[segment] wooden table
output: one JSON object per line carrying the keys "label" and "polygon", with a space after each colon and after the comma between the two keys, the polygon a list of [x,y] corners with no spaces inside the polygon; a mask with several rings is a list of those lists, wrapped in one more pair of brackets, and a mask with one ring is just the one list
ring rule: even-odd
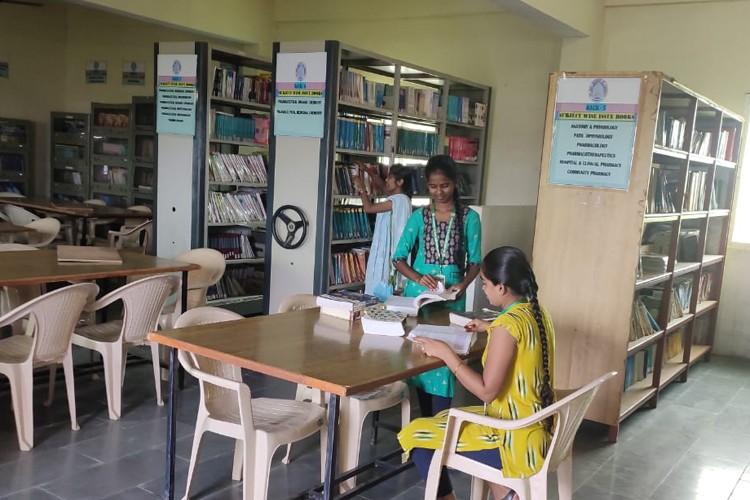
{"label": "wooden table", "polygon": [[[257,317],[240,320],[150,333],[147,338],[170,348],[170,392],[168,414],[174,415],[175,394],[173,381],[177,364],[177,349],[237,365],[244,368],[292,382],[303,384],[329,393],[328,434],[323,499],[332,499],[335,486],[337,425],[340,397],[355,395],[442,366],[443,362],[439,359],[425,356],[405,338],[364,335],[359,321],[353,323],[320,315],[318,308]],[[173,499],[174,464],[175,456],[168,452],[165,492],[165,499]],[[467,359],[480,358],[486,343],[486,334],[481,333],[473,345]],[[168,421],[168,438],[167,449],[174,449],[175,421],[172,416]],[[447,324],[449,315],[445,312],[419,321],[435,324]]]}
{"label": "wooden table", "polygon": [[13,243],[14,239],[13,238],[14,235],[24,233],[36,232],[35,229],[23,226],[18,226],[13,224],[9,222],[0,222],[0,235],[9,235],[9,243]]}
{"label": "wooden table", "polygon": [[[55,201],[45,198],[4,198],[0,197],[0,203],[10,204],[29,209],[44,212],[69,216],[82,219],[82,228],[81,243],[85,244],[86,233],[87,229],[87,220],[90,218],[108,218],[147,219],[152,217],[142,212],[131,210],[124,208],[86,204],[77,202],[61,202]],[[76,228],[75,223],[73,227],[75,234]]]}

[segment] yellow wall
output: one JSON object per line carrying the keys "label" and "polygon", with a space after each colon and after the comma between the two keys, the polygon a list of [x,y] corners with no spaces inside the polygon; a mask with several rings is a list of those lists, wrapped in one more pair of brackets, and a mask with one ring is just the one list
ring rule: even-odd
{"label": "yellow wall", "polygon": [[[653,69],[663,71],[694,90],[738,113],[743,113],[746,93],[750,92],[750,67],[747,63],[750,34],[747,23],[750,18],[750,2],[710,2],[674,5],[607,7],[603,44],[605,67],[611,70],[636,70]],[[750,324],[750,309],[746,306],[750,289],[747,282],[750,265],[750,247],[737,245],[729,249],[726,263],[716,341],[716,352],[750,357],[750,336],[747,332]],[[639,3],[634,0],[608,1],[612,4]],[[745,171],[746,182],[750,179]]]}
{"label": "yellow wall", "polygon": [[485,203],[490,204],[534,204],[536,200],[547,88],[547,74],[557,68],[560,51],[560,39],[542,32],[515,16],[494,12],[466,15],[439,15],[434,17],[385,19],[386,13],[399,11],[378,9],[371,16],[364,13],[347,15],[339,13],[340,20],[316,21],[287,21],[278,23],[277,38],[283,40],[337,39],[364,49],[487,85],[492,87],[491,121]]}

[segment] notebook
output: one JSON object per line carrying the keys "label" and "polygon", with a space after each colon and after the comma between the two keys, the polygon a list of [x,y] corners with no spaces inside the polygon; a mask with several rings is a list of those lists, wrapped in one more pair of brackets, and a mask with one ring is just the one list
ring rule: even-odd
{"label": "notebook", "polygon": [[57,248],[57,262],[87,263],[116,264],[122,264],[122,260],[116,248],[108,247],[82,246],[60,245]]}

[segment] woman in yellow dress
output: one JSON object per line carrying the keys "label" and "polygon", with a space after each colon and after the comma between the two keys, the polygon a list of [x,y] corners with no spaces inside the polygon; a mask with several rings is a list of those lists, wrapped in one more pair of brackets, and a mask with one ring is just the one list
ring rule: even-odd
{"label": "woman in yellow dress", "polygon": [[[522,419],[552,404],[554,397],[552,375],[554,371],[554,331],[549,315],[539,304],[537,298],[538,288],[533,271],[524,253],[515,247],[501,247],[492,251],[483,259],[480,276],[483,283],[483,290],[491,304],[503,308],[494,322],[474,320],[465,327],[470,331],[488,331],[488,342],[482,357],[483,372],[479,373],[466,366],[448,345],[440,341],[424,338],[417,340],[425,354],[442,359],[465,388],[486,403],[484,407],[467,407],[462,409],[508,420]],[[466,424],[461,430],[457,447],[460,453],[503,471],[504,477],[528,477],[541,469],[550,441],[550,422],[543,422],[523,429],[504,431],[474,424]],[[398,434],[403,450],[409,452],[422,476],[426,478],[434,451],[442,446],[448,409],[430,418],[416,418]],[[442,471],[438,493],[439,500],[455,500],[447,470]],[[512,500],[516,494],[504,486],[490,484],[495,500]]]}

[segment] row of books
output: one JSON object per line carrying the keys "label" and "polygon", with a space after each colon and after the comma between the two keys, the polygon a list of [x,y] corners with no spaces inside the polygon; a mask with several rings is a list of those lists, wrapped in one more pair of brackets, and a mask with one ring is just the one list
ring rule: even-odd
{"label": "row of books", "polygon": [[446,137],[448,144],[448,155],[453,159],[457,161],[476,161],[478,156],[478,140],[474,138],[455,136],[448,136]]}
{"label": "row of books", "polygon": [[707,171],[695,170],[689,172],[684,195],[683,206],[683,211],[699,211],[703,210],[705,199]]}
{"label": "row of books", "polygon": [[54,144],[53,153],[53,157],[54,161],[59,162],[79,161],[84,159],[84,154],[85,150],[84,146],[60,144]]}
{"label": "row of books", "polygon": [[693,132],[690,152],[696,154],[704,156],[712,156],[712,151],[711,146],[713,133],[706,131],[701,131],[697,130]]}
{"label": "row of books", "polygon": [[207,289],[207,300],[213,300],[252,295],[262,295],[264,287],[264,273],[262,265],[249,265],[245,266],[232,266],[226,270],[220,281]]}
{"label": "row of books", "polygon": [[439,146],[439,134],[433,132],[429,132],[399,128],[397,134],[397,154],[420,156],[428,157],[437,154]]}
{"label": "row of books", "polygon": [[27,128],[23,125],[6,122],[0,122],[0,146],[6,146],[23,144],[27,144]]}
{"label": "row of books", "polygon": [[649,186],[650,190],[649,199],[649,213],[672,213],[676,212],[675,200],[678,193],[678,183],[679,173],[678,171],[665,168],[658,164],[652,164],[651,178]]}
{"label": "row of books", "polygon": [[123,167],[111,167],[107,165],[95,165],[93,174],[94,182],[105,184],[109,184],[113,186],[128,186],[127,177],[128,169]]}
{"label": "row of books", "polygon": [[386,89],[390,87],[390,92],[392,95],[392,86],[384,83],[371,81],[362,75],[342,68],[339,73],[339,99],[346,102],[360,104],[364,104],[383,109],[386,105],[385,101]]}
{"label": "row of books", "polygon": [[676,331],[669,334],[666,339],[665,352],[665,363],[669,360],[675,361],[674,360],[682,355],[684,351],[684,336],[681,328]]}
{"label": "row of books", "polygon": [[101,111],[97,111],[94,116],[92,122],[95,125],[100,127],[121,128],[126,128],[130,126],[130,116],[126,113],[118,113]]}
{"label": "row of books", "polygon": [[0,154],[0,171],[9,172],[22,172],[26,170],[26,161],[24,155],[12,154]]}
{"label": "row of books", "polygon": [[234,182],[267,183],[267,172],[263,156],[259,154],[243,155],[245,154],[211,153],[209,156],[209,180],[219,182]]}
{"label": "row of books", "polygon": [[80,172],[71,170],[56,170],[54,173],[54,182],[58,183],[71,184],[78,186],[82,186],[82,176]]}
{"label": "row of books", "polygon": [[369,250],[369,248],[354,248],[347,252],[332,253],[329,271],[329,284],[332,285],[363,282],[365,281],[366,266]]}
{"label": "row of books", "polygon": [[251,76],[239,75],[235,69],[231,68],[227,68],[215,67],[212,91],[212,96],[227,98],[263,104],[268,104],[271,92],[271,74],[265,73]]}
{"label": "row of books", "polygon": [[143,190],[152,190],[154,185],[154,177],[155,177],[153,169],[136,168],[135,171],[134,187]]}
{"label": "row of books", "polygon": [[644,379],[653,372],[654,362],[656,355],[656,346],[653,345],[648,348],[637,352],[627,358],[625,367],[624,386],[624,390],[632,385]]}
{"label": "row of books", "polygon": [[334,206],[332,221],[333,239],[337,240],[346,239],[363,239],[372,237],[372,230],[366,214],[362,207],[341,205]]}
{"label": "row of books", "polygon": [[249,235],[240,233],[225,232],[227,233],[210,234],[208,238],[208,246],[221,252],[224,256],[226,260],[245,259],[257,258]]}
{"label": "row of books", "polygon": [[679,233],[677,255],[677,260],[681,262],[696,262],[700,260],[702,252],[699,249],[699,243],[700,231],[696,229],[681,228]]}
{"label": "row of books", "polygon": [[730,161],[734,161],[734,153],[735,137],[737,132],[737,128],[733,127],[723,128],[720,134],[719,141],[719,146],[717,156],[717,158]]}
{"label": "row of books", "polygon": [[23,193],[17,185],[13,183],[7,182],[0,182],[0,192],[6,192],[10,193],[23,194]]}
{"label": "row of books", "polygon": [[209,223],[236,223],[240,224],[250,222],[265,222],[266,218],[265,201],[265,191],[256,189],[244,189],[238,191],[227,193],[213,191],[210,193],[208,206],[209,216]]}
{"label": "row of books", "polygon": [[210,122],[209,126],[212,138],[223,140],[235,141],[268,145],[270,119],[267,115],[254,114],[239,116],[234,116],[233,114],[218,111],[211,109],[209,118]]}
{"label": "row of books", "polygon": [[636,297],[633,306],[633,311],[631,317],[631,325],[629,337],[629,341],[634,341],[640,338],[656,333],[660,329],[656,321],[644,302],[640,297]]}
{"label": "row of books", "polygon": [[[440,104],[440,93],[434,90],[411,87],[401,87],[399,90],[399,111],[408,115],[416,116],[436,120],[438,116]],[[390,104],[387,98],[386,103]]]}
{"label": "row of books", "polygon": [[338,117],[337,123],[336,147],[343,149],[378,152],[385,152],[386,125],[382,123],[371,122],[364,118],[354,117]]}
{"label": "row of books", "polygon": [[655,143],[662,146],[674,149],[683,149],[685,132],[687,125],[687,120],[683,117],[676,117],[668,115],[665,110],[660,110],[657,117],[657,121],[655,139]]}
{"label": "row of books", "polygon": [[155,139],[150,136],[146,136],[140,135],[136,137],[135,146],[135,151],[134,156],[142,161],[153,161],[154,157],[154,153]]}
{"label": "row of books", "polygon": [[702,273],[699,279],[698,302],[702,302],[710,299],[712,290],[713,282],[713,273],[709,272],[707,273]]}
{"label": "row of books", "polygon": [[[375,184],[368,169],[361,169],[355,164],[340,162],[335,162],[333,192],[334,195],[348,195],[353,196],[358,193],[354,185],[354,180],[357,175],[361,175],[363,180],[365,191],[371,196],[378,194]],[[376,164],[363,164],[370,167],[375,166],[378,170],[385,166],[387,172],[387,166]]]}
{"label": "row of books", "polygon": [[483,127],[486,123],[486,104],[479,102],[472,103],[468,97],[449,95],[448,98],[447,121],[451,122],[471,124]]}
{"label": "row of books", "polygon": [[[428,190],[427,181],[424,173],[425,167],[418,166],[412,168],[411,186],[412,190],[411,195],[425,196],[429,194]],[[457,189],[459,196],[471,196],[471,183],[467,172],[459,170],[458,177]]]}
{"label": "row of books", "polygon": [[673,284],[673,296],[676,300],[679,307],[683,314],[689,312],[692,290],[693,281],[691,277],[687,279],[677,279]]}
{"label": "row of books", "polygon": [[120,141],[96,141],[94,144],[94,153],[97,154],[120,157],[124,157],[127,156],[128,147],[127,140]]}

